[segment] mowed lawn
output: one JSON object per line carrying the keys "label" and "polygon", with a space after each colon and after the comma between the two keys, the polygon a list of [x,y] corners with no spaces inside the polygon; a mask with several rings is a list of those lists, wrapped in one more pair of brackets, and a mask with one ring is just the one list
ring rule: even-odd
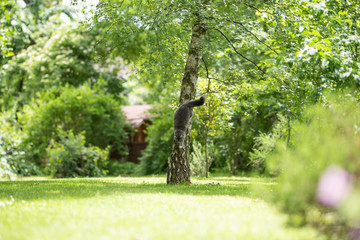
{"label": "mowed lawn", "polygon": [[0,181],[0,240],[26,239],[156,239],[286,239],[324,239],[322,235],[311,227],[293,228],[286,224],[286,215],[278,211],[277,208],[263,198],[267,192],[257,193],[252,190],[252,186],[263,185],[268,193],[275,184],[272,179],[260,178],[227,177],[211,178],[207,180],[193,179],[192,186],[167,186],[165,177],[151,177],[147,178],[113,178],[67,179],[26,178],[14,181]]}

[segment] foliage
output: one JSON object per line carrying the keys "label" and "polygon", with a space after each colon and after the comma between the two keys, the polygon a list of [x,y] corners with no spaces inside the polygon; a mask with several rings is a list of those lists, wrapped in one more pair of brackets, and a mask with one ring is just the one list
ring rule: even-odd
{"label": "foliage", "polygon": [[[123,78],[118,73],[124,61],[108,58],[102,61],[95,62],[94,57],[97,53],[108,50],[95,43],[101,38],[97,31],[88,31],[77,23],[73,18],[74,11],[60,2],[51,2],[46,0],[28,1],[13,1],[0,2],[0,23],[1,27],[0,38],[1,49],[0,58],[0,100],[1,118],[5,118],[1,133],[3,151],[8,163],[15,172],[20,175],[38,175],[42,174],[40,167],[45,158],[47,145],[59,141],[58,130],[69,130],[74,128],[74,133],[78,134],[84,130],[88,141],[92,144],[97,144],[103,149],[108,145],[112,146],[111,151],[121,155],[126,154],[125,142],[124,119],[115,99],[122,100],[123,85]],[[84,90],[70,90],[70,86],[80,87]],[[88,114],[86,120],[75,114]],[[42,116],[37,116],[38,109],[43,109]],[[87,101],[88,109],[81,109]],[[76,96],[76,91],[86,93]],[[67,97],[62,94],[65,88],[65,94],[70,93]],[[46,125],[37,127],[37,123]],[[52,114],[58,114],[55,118]],[[80,101],[81,96],[85,98]],[[26,113],[21,112],[25,109]]]}
{"label": "foliage", "polygon": [[276,123],[274,123],[273,127],[269,133],[262,133],[257,137],[254,138],[253,150],[250,154],[250,160],[249,164],[256,170],[262,173],[265,171],[265,162],[269,155],[271,154],[275,147],[277,142],[281,139],[288,139],[288,132],[287,119],[282,115],[278,115],[278,119]]}
{"label": "foliage", "polygon": [[70,19],[73,18],[74,11],[59,2],[57,2],[46,0],[27,1],[19,0],[0,1],[0,24],[1,28],[0,35],[0,49],[2,50],[0,53],[0,65],[9,58],[17,54],[24,49],[35,43],[34,39],[37,31],[42,28],[48,23],[54,21],[51,17],[62,14]]}
{"label": "foliage", "polygon": [[53,177],[63,178],[64,177],[88,177],[103,176],[107,174],[105,168],[108,163],[108,149],[103,150],[97,147],[90,146],[86,147],[85,138],[83,134],[75,135],[71,132],[60,132],[59,135],[60,140],[51,145],[47,148],[48,164],[47,169]]}
{"label": "foliage", "polygon": [[191,174],[194,176],[206,177],[206,165],[204,153],[202,150],[202,145],[194,140],[193,141],[192,143],[193,151],[191,154],[190,160],[190,164]]}
{"label": "foliage", "polygon": [[254,139],[262,133],[268,133],[276,120],[279,112],[284,111],[284,105],[281,103],[283,100],[277,90],[272,83],[267,81],[257,82],[248,81],[238,85],[232,96],[237,96],[237,100],[234,105],[229,120],[225,123],[230,127],[221,135],[216,137],[216,144],[219,148],[220,159],[226,160],[230,173],[234,174],[238,171],[250,170],[250,152],[252,151],[254,144]]}
{"label": "foliage", "polygon": [[194,124],[192,136],[198,138],[201,143],[206,141],[213,142],[216,150],[216,157],[213,163],[215,168],[223,168],[227,166],[230,173],[234,174],[238,170],[242,171],[250,169],[250,153],[253,147],[255,138],[259,136],[261,132],[268,133],[277,118],[277,114],[286,110],[285,102],[277,87],[277,82],[263,81],[258,82],[250,79],[240,71],[240,73],[233,73],[227,76],[218,76],[200,79],[199,84],[200,91],[207,94],[207,98],[205,106],[195,110]]}
{"label": "foliage", "polygon": [[358,86],[360,78],[358,59],[358,47],[360,43],[359,32],[359,6],[353,1],[315,1],[305,0],[300,2],[290,0],[288,1],[276,1],[276,11],[272,9],[271,13],[261,13],[260,21],[268,26],[270,38],[280,53],[276,58],[265,60],[264,64],[268,67],[271,72],[277,76],[285,76],[282,80],[283,91],[289,96],[288,103],[293,113],[300,110],[307,103],[314,103],[321,97],[324,90],[332,89],[333,90],[350,86]]}
{"label": "foliage", "polygon": [[[94,26],[99,26],[104,32],[107,42],[111,48],[126,56],[128,49],[136,52],[134,60],[138,65],[139,73],[139,80],[148,87],[153,98],[152,101],[158,102],[158,95],[172,94],[173,100],[178,98],[180,84],[188,50],[191,28],[200,14],[208,30],[204,45],[204,62],[208,62],[210,75],[215,72],[222,76],[243,71],[249,77],[259,77],[250,62],[239,56],[245,53],[256,61],[263,56],[267,49],[252,36],[250,31],[245,31],[249,28],[256,32],[263,30],[261,24],[255,22],[256,16],[256,11],[249,11],[249,6],[231,1],[229,3],[209,1],[205,2],[201,1],[153,1],[145,2],[136,0],[116,2],[105,0],[101,0],[97,6],[95,13],[91,20]],[[238,49],[242,48],[239,54],[234,53],[232,48],[228,41],[217,30],[223,30],[230,40]],[[266,37],[266,32],[261,32],[261,39]]]}
{"label": "foliage", "polygon": [[14,178],[16,176],[8,163],[6,158],[5,158],[3,153],[1,153],[0,158],[0,178],[6,178],[4,177],[10,178]]}
{"label": "foliage", "polygon": [[[1,48],[0,57],[1,57],[0,64],[2,59],[2,58],[9,57],[13,55],[15,54],[11,51],[10,43],[13,33],[13,29],[12,32],[7,25],[7,27],[3,26],[4,25],[6,24],[2,24],[2,30],[0,32],[0,50]],[[0,13],[1,19],[0,17],[1,23],[3,23],[5,19],[9,19],[5,22],[10,23],[11,10],[16,6],[15,1],[16,0],[11,0],[13,1],[2,1],[0,4]]]}
{"label": "foliage", "polygon": [[[343,196],[345,200],[330,210],[339,212],[343,218],[348,218],[350,212],[353,220],[360,217],[360,209],[353,204],[354,200],[359,201],[359,194],[355,189],[359,187],[360,167],[358,160],[360,156],[359,145],[360,141],[359,134],[360,114],[359,109],[359,103],[350,95],[338,97],[330,97],[325,104],[317,104],[313,106],[308,106],[301,120],[296,122],[294,129],[295,133],[291,139],[290,146],[286,147],[285,141],[281,141],[276,144],[275,152],[268,157],[267,161],[267,165],[269,172],[279,172],[276,200],[284,210],[292,214],[299,214],[306,217],[311,211],[312,207],[319,207],[319,181],[325,170],[331,166],[336,166],[345,170],[353,177],[353,189],[349,196]],[[336,185],[331,186],[336,193]]]}
{"label": "foliage", "polygon": [[167,169],[168,161],[171,151],[172,142],[173,136],[173,110],[166,105],[164,106],[159,106],[158,110],[154,109],[154,116],[157,116],[152,120],[152,124],[148,128],[147,133],[148,135],[147,140],[149,143],[146,149],[142,152],[142,156],[140,160],[142,168],[142,172],[145,174],[152,174],[165,173]]}
{"label": "foliage", "polygon": [[84,86],[80,88],[67,87],[60,89],[60,93],[54,93],[50,92],[42,95],[30,105],[24,107],[24,113],[18,116],[25,136],[22,144],[27,147],[26,152],[28,158],[35,160],[39,165],[45,155],[45,151],[50,143],[60,141],[59,130],[67,131],[71,130],[76,135],[83,132],[87,145],[92,145],[104,149],[109,146],[111,152],[117,152],[124,155],[126,154],[126,147],[125,143],[127,137],[125,121],[118,103],[110,95],[94,91],[88,86]]}
{"label": "foliage", "polygon": [[[180,91],[180,85],[189,45],[191,28],[196,20],[201,18],[207,30],[202,51],[203,57],[199,73],[198,94],[207,94],[207,105],[195,111],[192,137],[206,146],[213,141],[218,155],[212,164],[222,169],[227,164],[231,173],[258,168],[263,172],[263,164],[277,136],[275,124],[281,114],[287,120],[286,132],[291,132],[291,138],[298,134],[292,130],[292,122],[300,117],[306,105],[324,101],[323,91],[328,90],[335,92],[350,86],[358,87],[360,79],[359,68],[360,26],[359,6],[353,1],[317,1],[309,0],[239,1],[235,0],[221,1],[145,1],[140,0],[124,1],[100,0],[93,14],[89,14],[84,28],[71,21],[75,15],[72,10],[55,1],[41,0],[32,1],[11,0],[0,3],[0,67],[0,109],[15,118],[8,120],[15,126],[12,134],[18,135],[19,127],[23,127],[26,141],[15,148],[24,154],[13,162],[20,163],[22,159],[40,162],[49,143],[58,141],[57,129],[69,130],[75,120],[66,121],[67,110],[56,112],[65,118],[56,122],[50,119],[55,110],[47,115],[47,120],[35,122],[31,130],[24,122],[36,115],[32,112],[29,117],[24,116],[32,111],[45,109],[45,102],[53,102],[62,95],[63,86],[81,87],[85,84],[97,92],[106,92],[119,101],[124,99],[124,86],[129,86],[118,73],[124,63],[132,66],[134,85],[146,88],[148,92],[143,101],[160,105],[166,116],[160,115],[157,123],[149,129],[149,147],[144,153],[142,164],[145,173],[165,172],[171,149],[172,129],[172,114],[170,104],[175,108]],[[94,144],[99,135],[92,136],[92,127],[74,130],[74,135],[84,131],[87,143]],[[17,115],[21,115],[24,126],[18,126]],[[101,110],[91,110],[100,115],[106,113]],[[38,125],[48,121],[48,128]],[[89,119],[79,118],[81,124]],[[102,146],[113,144],[113,139]],[[29,138],[30,130],[36,133]],[[99,126],[111,125],[110,121]],[[25,113],[19,114],[24,107]],[[107,131],[106,136],[113,134]]]}
{"label": "foliage", "polygon": [[[138,53],[134,59],[139,67],[140,80],[149,88],[154,101],[165,101],[158,95],[171,94],[173,101],[177,97],[189,42],[191,27],[197,19],[202,19],[202,23],[207,29],[203,50],[203,67],[198,76],[209,79],[208,90],[199,83],[201,93],[207,92],[210,104],[215,103],[217,108],[205,107],[203,113],[199,112],[199,127],[193,132],[193,136],[200,137],[206,144],[209,137],[213,139],[219,149],[220,166],[225,159],[232,174],[239,170],[249,170],[250,153],[254,145],[254,139],[261,133],[268,134],[278,114],[284,114],[288,123],[287,130],[291,132],[291,121],[299,117],[306,103],[314,103],[322,99],[323,91],[330,88],[334,91],[344,87],[356,85],[359,77],[358,54],[358,6],[350,2],[336,1],[323,2],[306,0],[302,1],[255,1],[251,3],[238,1],[176,1],[129,1],[116,2],[101,0],[92,19],[95,25],[102,26],[111,45],[121,52],[136,39],[142,43],[142,47],[134,50]],[[217,103],[231,103],[224,108]]]}
{"label": "foliage", "polygon": [[9,178],[15,177],[15,175],[10,166],[7,162],[6,158],[5,158],[1,156],[0,159],[0,178],[8,177]]}
{"label": "foliage", "polygon": [[4,165],[9,167],[9,171],[16,175],[23,176],[38,175],[42,175],[40,168],[33,163],[26,159],[26,157],[23,146],[21,145],[23,138],[23,134],[17,127],[12,124],[10,124],[8,119],[10,118],[9,114],[3,114],[0,119],[2,123],[0,127],[0,156]]}
{"label": "foliage", "polygon": [[117,176],[124,176],[138,174],[141,172],[141,165],[130,162],[120,163],[117,161],[113,161],[112,163],[107,166],[108,171],[109,171],[108,175]]}
{"label": "foliage", "polygon": [[204,150],[204,146],[200,145],[202,144],[200,143],[195,140],[193,140],[192,145],[192,150],[190,161],[190,165],[191,173],[193,176],[206,177],[206,168],[210,168],[212,163],[215,159],[214,149],[214,145],[213,144],[209,144],[207,152],[208,150],[209,152],[207,158],[208,156],[208,167],[206,164],[206,158]]}
{"label": "foliage", "polygon": [[97,51],[105,50],[95,46],[98,37],[96,31],[90,32],[75,24],[48,24],[46,35],[39,34],[36,44],[30,47],[18,54],[7,63],[3,67],[0,73],[3,98],[1,98],[0,105],[3,109],[9,109],[13,107],[17,104],[21,106],[29,102],[32,98],[37,97],[37,93],[52,90],[66,85],[79,86],[87,82],[96,83],[101,76],[103,89],[113,94],[113,96],[119,98],[119,94],[123,91],[122,83],[122,79],[116,76],[119,66],[108,60],[106,64],[112,66],[111,70],[103,68],[100,61],[97,65],[93,57]]}

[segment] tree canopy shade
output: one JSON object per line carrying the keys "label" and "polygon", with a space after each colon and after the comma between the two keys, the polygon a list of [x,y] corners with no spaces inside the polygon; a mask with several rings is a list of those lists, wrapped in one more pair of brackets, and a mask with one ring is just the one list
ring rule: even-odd
{"label": "tree canopy shade", "polygon": [[[359,7],[352,1],[337,1],[325,2],[305,0],[301,1],[203,1],[142,1],[138,0],[128,1],[113,1],[105,0],[99,2],[91,24],[103,27],[103,33],[110,41],[111,50],[119,52],[127,59],[137,61],[144,82],[151,85],[156,94],[177,94],[180,104],[196,97],[197,79],[199,75],[213,80],[234,84],[252,79],[256,81],[264,81],[279,93],[280,109],[287,117],[290,138],[290,119],[301,110],[305,102],[318,100],[323,89],[335,89],[339,87],[357,85],[359,80],[358,51],[359,40],[358,31]],[[175,171],[189,176],[188,163],[190,142],[186,141],[183,151],[178,151],[181,156],[176,162],[183,162],[176,167],[173,175],[169,177],[168,182],[190,182],[190,177],[176,176]],[[175,150],[180,144],[174,143],[170,163],[176,158]],[[168,171],[172,172],[172,163]]]}

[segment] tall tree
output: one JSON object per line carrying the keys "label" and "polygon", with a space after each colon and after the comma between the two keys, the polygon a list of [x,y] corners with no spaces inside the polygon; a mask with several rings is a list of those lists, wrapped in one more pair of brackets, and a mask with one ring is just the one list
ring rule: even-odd
{"label": "tall tree", "polygon": [[[204,72],[200,67],[202,60],[208,63],[208,75],[229,76],[229,71],[233,81],[241,81],[245,79],[250,79],[272,81],[286,74],[268,70],[274,67],[274,63],[277,59],[281,59],[281,51],[280,47],[273,46],[268,34],[273,33],[273,26],[260,19],[278,14],[270,8],[275,9],[276,3],[270,3],[266,1],[239,1],[235,0],[225,1],[207,1],[201,0],[191,1],[181,0],[177,1],[169,0],[165,1],[155,0],[145,1],[137,0],[121,1],[101,0],[98,5],[92,23],[104,28],[103,35],[109,40],[112,52],[118,51],[126,59],[139,62],[141,77],[160,86],[155,94],[180,94],[179,105],[187,101],[195,98],[196,93],[198,76]],[[189,154],[191,123],[183,146],[174,140],[167,179],[168,183],[190,183]],[[128,58],[129,49],[133,53],[131,58]],[[264,75],[268,71],[271,77]]]}
{"label": "tall tree", "polygon": [[[185,67],[184,75],[182,80],[180,100],[180,105],[190,100],[195,98],[196,94],[198,76],[200,63],[202,58],[202,52],[204,41],[204,37],[206,33],[206,25],[203,21],[200,9],[196,14],[196,20],[192,28],[192,32],[188,55]],[[169,159],[169,163],[167,179],[167,184],[179,183],[184,182],[191,183],[190,176],[190,141],[191,123],[192,119],[190,119],[190,123],[186,131],[185,141],[174,138],[172,148],[172,153]],[[206,2],[203,2],[201,7],[205,7]]]}

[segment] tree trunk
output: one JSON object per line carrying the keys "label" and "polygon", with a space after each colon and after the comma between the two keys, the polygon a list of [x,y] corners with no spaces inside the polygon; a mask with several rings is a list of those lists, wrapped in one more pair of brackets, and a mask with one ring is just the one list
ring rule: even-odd
{"label": "tree trunk", "polygon": [[[24,82],[24,78],[23,76],[19,83],[17,91],[18,99],[21,99],[21,96],[20,98],[22,91],[23,93]],[[15,113],[14,113],[15,115],[15,119],[17,123],[18,121],[18,113],[23,106],[22,102],[20,101],[22,100],[18,100],[16,104]]]}
{"label": "tree trunk", "polygon": [[205,142],[205,177],[208,178],[209,163],[208,157],[207,144],[208,134],[208,130],[206,131]]}
{"label": "tree trunk", "polygon": [[[192,33],[189,51],[184,74],[182,81],[180,101],[180,105],[195,98],[197,85],[198,73],[200,63],[202,56],[202,51],[205,33],[206,33],[206,27],[201,23],[199,15],[198,20],[194,25],[192,29]],[[189,161],[190,153],[190,136],[192,119],[190,119],[190,123],[186,131],[186,136],[183,142],[174,138],[172,146],[172,152],[170,157],[167,178],[167,184],[173,184],[184,183],[191,184],[190,175],[190,165]]]}

